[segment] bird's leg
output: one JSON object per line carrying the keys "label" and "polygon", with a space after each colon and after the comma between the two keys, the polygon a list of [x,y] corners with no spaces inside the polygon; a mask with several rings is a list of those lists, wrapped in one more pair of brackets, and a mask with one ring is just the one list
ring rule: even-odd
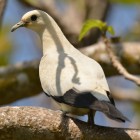
{"label": "bird's leg", "polygon": [[95,111],[94,111],[90,109],[89,113],[88,114],[88,124],[93,126],[94,125],[94,121]]}
{"label": "bird's leg", "polygon": [[67,116],[67,112],[62,112],[62,113],[61,117],[64,118]]}
{"label": "bird's leg", "polygon": [[69,122],[69,118],[65,115],[67,115],[67,112],[62,112],[61,117],[61,121],[59,127],[60,130],[65,128],[66,130],[67,132],[69,130],[67,130],[69,127],[68,126]]}

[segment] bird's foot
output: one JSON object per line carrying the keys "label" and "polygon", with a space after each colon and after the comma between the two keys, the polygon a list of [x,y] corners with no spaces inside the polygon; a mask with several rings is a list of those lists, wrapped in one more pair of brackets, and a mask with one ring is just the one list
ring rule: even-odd
{"label": "bird's foot", "polygon": [[62,117],[64,118],[67,117],[67,112],[62,112],[61,118]]}

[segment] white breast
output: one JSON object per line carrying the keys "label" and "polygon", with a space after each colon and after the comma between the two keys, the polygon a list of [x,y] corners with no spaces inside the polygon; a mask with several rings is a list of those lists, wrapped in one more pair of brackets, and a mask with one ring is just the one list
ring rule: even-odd
{"label": "white breast", "polygon": [[104,100],[109,100],[106,94],[106,91],[109,91],[108,85],[107,83],[103,72],[102,69],[98,63],[83,55],[81,57],[81,53],[76,54],[72,53],[75,55],[68,55],[63,53],[61,54],[56,54],[43,56],[43,58],[41,59],[39,71],[40,71],[40,78],[42,86],[42,87],[46,93],[53,95],[51,96],[61,96],[67,91],[73,88],[75,88],[79,91],[84,92],[84,91],[88,91],[92,92],[93,95],[99,99]]}

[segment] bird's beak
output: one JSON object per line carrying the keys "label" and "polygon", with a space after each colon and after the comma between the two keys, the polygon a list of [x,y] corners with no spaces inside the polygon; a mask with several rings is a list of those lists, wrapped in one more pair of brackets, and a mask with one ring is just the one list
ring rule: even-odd
{"label": "bird's beak", "polygon": [[15,31],[17,28],[25,26],[26,23],[23,21],[19,21],[18,23],[14,25],[11,29],[11,32]]}

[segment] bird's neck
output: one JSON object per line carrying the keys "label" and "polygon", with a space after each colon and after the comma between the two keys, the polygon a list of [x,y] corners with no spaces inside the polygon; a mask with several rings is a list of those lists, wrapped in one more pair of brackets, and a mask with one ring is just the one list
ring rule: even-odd
{"label": "bird's neck", "polygon": [[40,38],[42,38],[43,54],[44,55],[46,55],[50,53],[61,53],[59,52],[64,51],[68,48],[65,48],[71,45],[64,35],[61,30],[55,22],[54,19],[53,22],[52,20],[48,26],[47,24],[47,29],[46,27],[42,33],[42,37]]}

